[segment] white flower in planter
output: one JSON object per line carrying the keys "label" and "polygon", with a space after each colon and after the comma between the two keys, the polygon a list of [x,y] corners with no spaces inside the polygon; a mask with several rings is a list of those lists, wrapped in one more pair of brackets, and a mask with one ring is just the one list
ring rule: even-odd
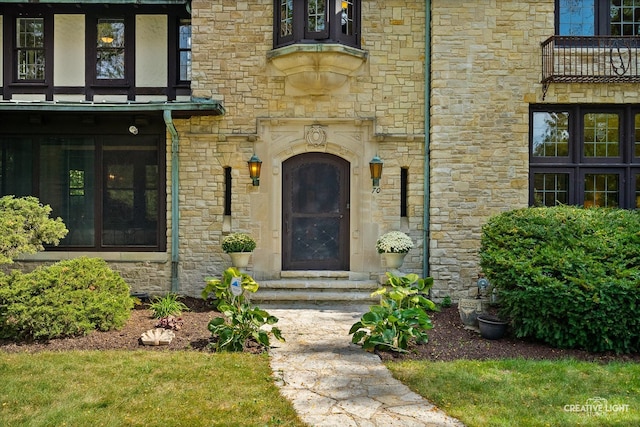
{"label": "white flower in planter", "polygon": [[407,253],[413,246],[413,240],[406,234],[399,231],[392,231],[384,234],[377,240],[376,247],[378,253]]}

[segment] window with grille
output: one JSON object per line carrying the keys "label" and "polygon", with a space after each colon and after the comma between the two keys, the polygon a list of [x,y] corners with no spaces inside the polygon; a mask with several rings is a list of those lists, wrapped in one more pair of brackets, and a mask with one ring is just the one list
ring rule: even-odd
{"label": "window with grille", "polygon": [[274,47],[279,47],[297,43],[338,43],[356,47],[360,46],[359,36],[360,26],[360,0],[343,1],[339,0],[274,0]]}
{"label": "window with grille", "polygon": [[21,81],[43,81],[45,78],[45,45],[44,18],[18,18],[16,24],[16,48],[17,58],[16,62],[17,66],[17,79]]}
{"label": "window with grille", "polygon": [[531,107],[530,126],[530,205],[551,206],[558,204],[571,204],[598,207],[616,207],[636,209],[640,207],[640,105],[559,105],[553,106],[546,105]]}

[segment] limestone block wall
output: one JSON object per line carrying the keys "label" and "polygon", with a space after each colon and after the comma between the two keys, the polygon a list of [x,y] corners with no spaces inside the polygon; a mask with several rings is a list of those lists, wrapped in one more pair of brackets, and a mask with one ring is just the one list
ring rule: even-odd
{"label": "limestone block wall", "polygon": [[435,278],[434,294],[440,297],[448,295],[455,299],[475,293],[475,283],[480,272],[477,253],[480,245],[481,227],[491,215],[510,209],[528,206],[528,117],[529,103],[542,101],[540,43],[554,33],[554,0],[538,1],[484,0],[462,4],[457,2],[434,0],[432,33],[431,166],[431,275]]}
{"label": "limestone block wall", "polygon": [[[189,120],[175,120],[180,139],[180,285],[183,292],[197,295],[204,284],[204,276],[218,276],[229,263],[227,255],[221,252],[220,240],[228,231],[247,231],[257,238],[257,247],[249,269],[257,278],[277,275],[278,240],[279,235],[275,191],[279,191],[277,175],[282,160],[269,136],[274,129],[284,132],[317,123],[329,126],[351,120],[353,129],[362,129],[358,137],[362,148],[355,151],[350,145],[352,168],[362,186],[352,190],[352,198],[360,203],[362,217],[367,219],[359,230],[352,230],[352,259],[358,260],[351,268],[375,276],[382,271],[381,261],[374,248],[377,235],[392,229],[403,229],[411,234],[417,244],[405,263],[408,271],[422,272],[424,112],[424,3],[411,1],[362,1],[362,49],[368,52],[367,61],[357,73],[349,78],[348,89],[336,94],[296,96],[285,95],[285,78],[268,60],[267,53],[273,49],[273,1],[266,0],[208,2],[203,0],[193,0],[192,5],[193,47],[192,96],[220,99],[227,112],[222,118],[194,117]],[[376,152],[385,162],[381,193],[372,195],[367,163]],[[407,218],[400,218],[399,196],[400,170],[409,168],[409,213]],[[253,187],[248,176],[246,162],[255,151],[264,162],[260,187]],[[224,167],[232,167],[232,214],[226,217],[223,210],[224,190]],[[342,156],[338,138],[328,142],[327,147]],[[259,125],[261,121],[271,123],[266,134]],[[292,152],[299,150],[301,141],[296,140]]]}

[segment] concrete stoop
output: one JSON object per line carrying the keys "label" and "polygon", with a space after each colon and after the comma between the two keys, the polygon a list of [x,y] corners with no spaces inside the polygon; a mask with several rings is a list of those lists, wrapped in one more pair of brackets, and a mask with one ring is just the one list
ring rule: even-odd
{"label": "concrete stoop", "polygon": [[259,281],[260,288],[256,293],[251,295],[251,302],[256,304],[265,303],[359,303],[367,304],[376,302],[380,299],[370,296],[379,286],[375,280],[360,276],[348,271],[282,271],[280,279]]}

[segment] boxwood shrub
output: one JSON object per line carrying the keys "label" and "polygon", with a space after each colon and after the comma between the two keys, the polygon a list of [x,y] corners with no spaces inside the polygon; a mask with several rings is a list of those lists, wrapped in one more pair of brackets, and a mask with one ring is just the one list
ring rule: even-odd
{"label": "boxwood shrub", "polygon": [[42,266],[29,273],[15,271],[8,275],[3,275],[0,280],[0,337],[17,340],[43,340],[62,337],[84,335],[93,330],[105,331],[122,327],[130,317],[133,304],[129,287],[119,274],[110,269],[103,259],[81,257],[77,259],[62,261],[49,266]]}
{"label": "boxwood shrub", "polygon": [[640,212],[616,209],[585,209],[577,207],[560,206],[551,208],[528,208],[510,211],[491,218],[482,230],[480,262],[483,271],[498,293],[502,315],[510,319],[516,336],[538,339],[560,348],[580,348],[595,352],[610,351],[625,353],[640,351]]}

